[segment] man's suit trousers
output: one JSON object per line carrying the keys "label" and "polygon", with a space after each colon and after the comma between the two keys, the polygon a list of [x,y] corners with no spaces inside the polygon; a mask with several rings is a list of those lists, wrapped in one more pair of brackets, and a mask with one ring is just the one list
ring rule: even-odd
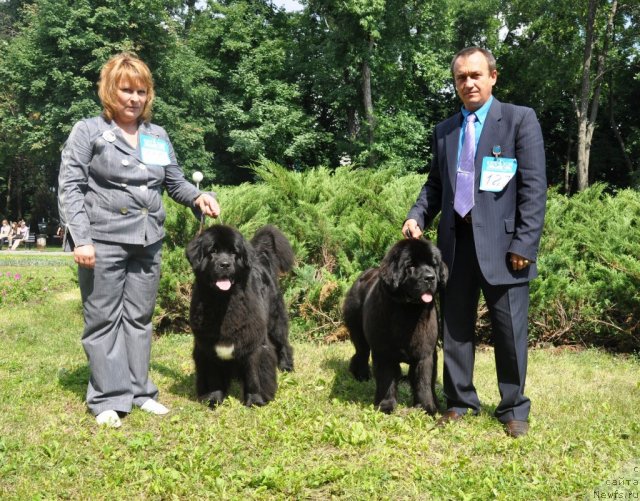
{"label": "man's suit trousers", "polygon": [[443,306],[444,330],[444,390],[447,400],[447,409],[463,414],[469,411],[476,413],[480,410],[480,401],[473,383],[473,375],[475,355],[475,328],[479,295],[481,290],[489,311],[495,348],[495,360],[501,401],[495,411],[496,416],[501,422],[529,419],[530,401],[524,394],[527,365],[529,288],[528,282],[511,285],[491,285],[483,278],[476,256],[472,224],[459,221],[456,225],[455,257],[445,292]]}

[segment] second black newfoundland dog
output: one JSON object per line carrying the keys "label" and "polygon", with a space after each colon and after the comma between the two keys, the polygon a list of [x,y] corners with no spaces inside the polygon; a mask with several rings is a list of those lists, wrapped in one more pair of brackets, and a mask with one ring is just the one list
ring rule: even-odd
{"label": "second black newfoundland dog", "polygon": [[376,387],[374,403],[382,412],[391,413],[397,404],[397,385],[401,375],[400,362],[409,363],[409,376],[415,405],[434,415],[438,409],[435,393],[436,368],[436,345],[438,333],[438,322],[434,304],[436,291],[445,285],[448,274],[447,267],[442,261],[440,251],[428,240],[407,239],[398,242],[389,250],[379,267],[366,270],[360,275],[347,294],[343,309],[344,319],[356,351],[350,362],[349,368],[354,377],[360,381],[369,379],[369,356],[371,352]]}
{"label": "second black newfoundland dog", "polygon": [[294,254],[288,239],[275,226],[265,226],[257,230],[250,243],[236,229],[222,225],[214,225],[192,240],[187,247],[186,254],[195,275],[190,311],[190,323],[194,336],[193,356],[196,370],[196,389],[198,398],[213,407],[221,403],[227,395],[231,379],[237,376],[243,385],[244,403],[248,406],[263,406],[274,398],[277,388],[276,367],[288,371],[293,370],[293,352],[288,340],[288,318],[283,298],[278,283],[278,275],[291,269],[294,263]]}

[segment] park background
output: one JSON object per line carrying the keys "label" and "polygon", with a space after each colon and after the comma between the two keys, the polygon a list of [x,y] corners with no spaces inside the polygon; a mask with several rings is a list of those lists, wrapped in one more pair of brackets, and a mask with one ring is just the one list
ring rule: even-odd
{"label": "park background", "polygon": [[[298,266],[283,282],[298,362],[296,373],[281,376],[277,401],[263,409],[244,409],[234,397],[214,413],[195,402],[186,312],[192,277],[183,249],[199,228],[190,212],[166,199],[167,217],[162,279],[156,314],[152,374],[173,414],[161,422],[134,412],[117,432],[97,431],[82,402],[88,371],[78,338],[82,321],[75,274],[68,258],[15,252],[0,255],[0,309],[2,313],[0,367],[0,496],[10,498],[185,498],[546,499],[638,490],[640,302],[640,119],[634,108],[640,97],[639,0],[415,1],[375,0],[305,1],[293,12],[268,1],[186,1],[0,0],[0,212],[4,217],[57,226],[56,187],[61,147],[75,121],[101,112],[95,89],[100,67],[114,52],[133,50],[152,67],[157,91],[154,121],[167,129],[188,178],[196,170],[204,173],[203,186],[219,193],[224,220],[249,236],[260,224],[275,223],[292,239]],[[497,57],[499,77],[494,93],[500,100],[533,107],[543,127],[550,191],[539,262],[540,278],[531,283],[531,362],[528,392],[534,401],[531,435],[520,441],[507,439],[490,415],[498,401],[491,350],[479,349],[477,383],[484,405],[479,419],[450,430],[432,431],[433,419],[410,408],[407,388],[397,414],[383,417],[371,407],[372,385],[352,382],[346,368],[350,347],[341,325],[340,306],[345,290],[362,269],[376,264],[399,235],[399,227],[426,177],[432,127],[459,107],[448,69],[453,52],[472,43],[491,49]],[[484,305],[479,306],[479,341],[491,343]]]}

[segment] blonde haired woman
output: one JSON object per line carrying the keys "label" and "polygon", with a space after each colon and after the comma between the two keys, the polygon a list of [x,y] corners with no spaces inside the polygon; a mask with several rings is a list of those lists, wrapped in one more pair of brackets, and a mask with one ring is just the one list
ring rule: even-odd
{"label": "blonde haired woman", "polygon": [[155,96],[152,75],[146,64],[134,55],[123,52],[111,58],[101,69],[98,93],[103,106],[102,116],[82,120],[75,124],[64,146],[59,175],[59,210],[66,229],[65,241],[74,254],[78,269],[85,325],[82,340],[91,371],[86,400],[98,423],[113,427],[121,426],[121,418],[135,406],[154,414],[166,414],[169,410],[157,401],[158,390],[148,375],[152,333],[151,322],[159,281],[164,215],[161,193],[164,187],[173,200],[215,218],[221,211],[214,197],[199,190],[185,179],[165,129],[150,123],[152,106]]}

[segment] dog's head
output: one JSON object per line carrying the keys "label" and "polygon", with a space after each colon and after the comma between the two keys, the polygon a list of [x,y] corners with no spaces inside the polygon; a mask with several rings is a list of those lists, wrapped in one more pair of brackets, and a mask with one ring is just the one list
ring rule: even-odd
{"label": "dog's head", "polygon": [[235,284],[244,284],[254,260],[254,252],[252,247],[237,230],[228,226],[220,225],[215,225],[210,227],[190,242],[186,249],[186,255],[191,265],[198,282],[214,290],[222,292],[230,291]]}
{"label": "dog's head", "polygon": [[448,278],[447,265],[443,262],[439,249],[428,240],[418,239],[406,239],[398,242],[391,248],[384,258],[380,266],[380,277],[392,296],[400,301],[405,302],[429,304],[433,302],[435,293],[444,287]]}

